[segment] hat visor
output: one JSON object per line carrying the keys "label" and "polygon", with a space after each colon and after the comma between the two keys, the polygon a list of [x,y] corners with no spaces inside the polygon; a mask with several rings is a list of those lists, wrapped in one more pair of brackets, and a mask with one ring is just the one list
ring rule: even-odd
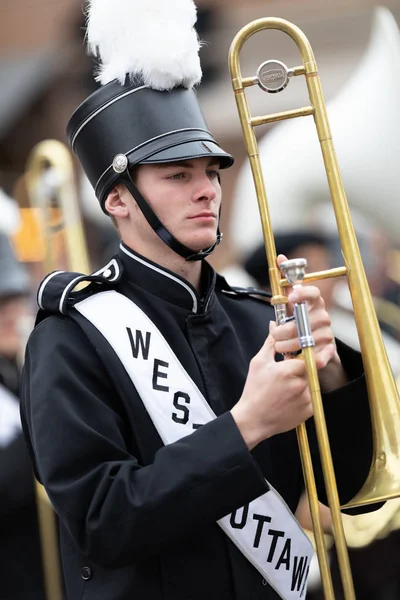
{"label": "hat visor", "polygon": [[234,162],[234,158],[223,150],[219,145],[214,142],[208,141],[192,141],[173,146],[156,153],[140,161],[139,164],[156,164],[173,162],[200,158],[209,157],[218,159],[220,164],[220,169],[230,168]]}

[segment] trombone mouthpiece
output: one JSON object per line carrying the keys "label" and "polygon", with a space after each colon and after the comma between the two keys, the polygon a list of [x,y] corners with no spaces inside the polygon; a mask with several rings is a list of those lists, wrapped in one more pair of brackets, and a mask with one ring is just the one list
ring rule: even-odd
{"label": "trombone mouthpiece", "polygon": [[285,261],[281,263],[279,267],[284,274],[289,283],[293,285],[301,285],[305,277],[307,264],[307,260],[303,258],[298,258]]}

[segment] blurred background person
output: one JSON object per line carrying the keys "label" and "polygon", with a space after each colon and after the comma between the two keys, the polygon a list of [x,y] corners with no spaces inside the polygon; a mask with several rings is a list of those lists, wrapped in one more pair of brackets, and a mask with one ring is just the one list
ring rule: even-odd
{"label": "blurred background person", "polygon": [[[308,264],[307,272],[317,272],[330,269],[343,263],[339,255],[337,238],[312,231],[293,231],[276,234],[275,241],[278,254],[283,253],[288,259],[295,258],[305,258]],[[359,348],[358,336],[346,279],[338,278],[325,279],[312,283],[320,288],[332,321],[332,327],[336,336],[352,347]],[[372,294],[383,294],[384,290],[389,289],[389,281],[385,270],[381,268],[381,263],[385,261],[385,255],[381,250],[378,261],[376,258],[375,236],[370,237],[363,235],[361,246]],[[262,288],[269,290],[269,280],[268,269],[264,245],[260,244],[244,261],[244,271]],[[396,331],[399,335],[399,329],[387,327],[386,321],[380,324],[387,331],[382,332],[392,369],[396,378],[400,378],[400,343],[392,333]]]}
{"label": "blurred background person", "polygon": [[0,232],[0,599],[5,600],[44,600],[44,594],[41,559],[41,550],[38,527],[33,474],[20,423],[18,396],[22,356],[26,339],[33,323],[30,308],[30,283],[27,274],[20,263],[16,260],[12,246],[6,234]]}
{"label": "blurred background person", "polygon": [[[352,208],[351,213],[352,221],[356,232],[360,251],[381,329],[389,334],[388,343],[390,345],[390,337],[400,341],[400,251],[399,240],[390,236],[378,220],[373,220],[371,216],[358,209]],[[332,266],[338,266],[343,264],[343,258],[335,224],[331,215],[331,207],[324,203],[314,208],[314,226],[329,242],[332,259]],[[347,312],[352,310],[350,293],[345,278],[340,278],[334,288],[334,302]],[[400,231],[400,218],[394,215],[394,222],[398,224]]]}

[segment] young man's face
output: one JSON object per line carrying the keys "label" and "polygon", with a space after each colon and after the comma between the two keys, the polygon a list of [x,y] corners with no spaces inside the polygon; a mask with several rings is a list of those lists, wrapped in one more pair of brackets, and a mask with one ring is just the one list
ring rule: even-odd
{"label": "young man's face", "polygon": [[163,164],[156,164],[142,165],[137,169],[135,184],[146,200],[168,231],[183,244],[196,252],[215,244],[216,239],[221,198],[221,189],[219,181],[219,161],[212,158],[201,158]]}

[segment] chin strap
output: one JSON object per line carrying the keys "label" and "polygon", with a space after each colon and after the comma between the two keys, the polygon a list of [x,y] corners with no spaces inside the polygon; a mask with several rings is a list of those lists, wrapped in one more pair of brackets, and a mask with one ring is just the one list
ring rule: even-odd
{"label": "chin strap", "polygon": [[125,185],[137,203],[140,209],[150,226],[163,242],[176,253],[183,257],[187,261],[197,261],[205,258],[212,253],[215,248],[221,241],[223,234],[221,233],[218,225],[216,241],[213,245],[206,249],[196,252],[179,242],[165,227],[158,218],[146,201],[143,196],[135,185],[128,170],[121,174],[119,181]]}

